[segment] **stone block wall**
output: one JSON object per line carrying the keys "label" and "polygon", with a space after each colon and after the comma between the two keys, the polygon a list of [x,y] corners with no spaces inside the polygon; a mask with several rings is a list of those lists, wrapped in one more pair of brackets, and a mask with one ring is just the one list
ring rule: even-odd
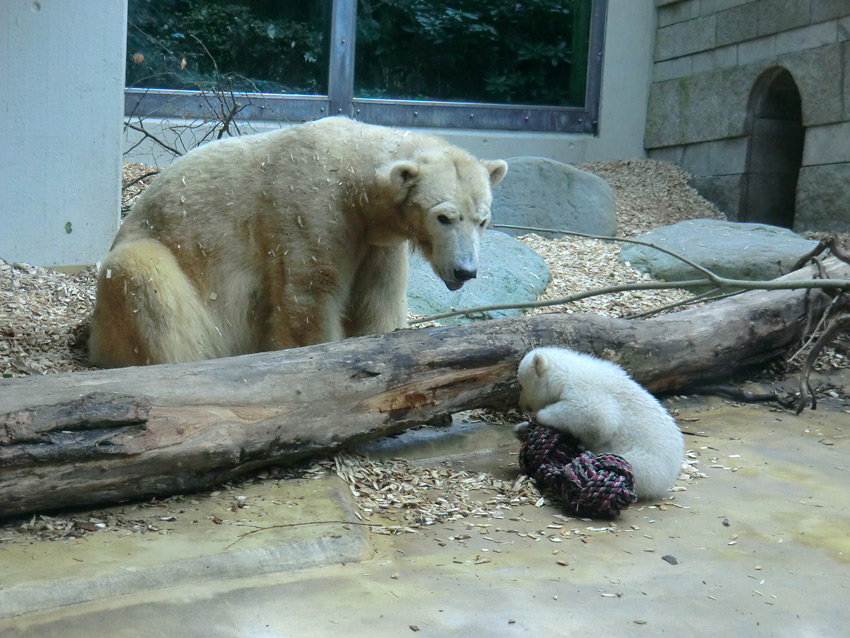
{"label": "stone block wall", "polygon": [[[777,193],[769,184],[779,181],[785,189],[781,197],[794,198],[791,223],[796,230],[838,230],[850,233],[850,26],[850,0],[655,0],[657,19],[653,82],[650,93],[645,143],[649,157],[675,161],[694,175],[693,185],[735,220],[765,221],[752,209],[760,191]],[[766,90],[765,78],[776,77],[781,68],[789,72],[798,93],[798,126],[802,124],[802,158],[795,140],[783,140],[779,130],[791,130],[770,117],[758,111],[765,106],[760,87]],[[790,171],[788,161],[799,164]],[[768,200],[762,208],[769,209],[772,205]],[[796,197],[792,185],[796,176]]]}

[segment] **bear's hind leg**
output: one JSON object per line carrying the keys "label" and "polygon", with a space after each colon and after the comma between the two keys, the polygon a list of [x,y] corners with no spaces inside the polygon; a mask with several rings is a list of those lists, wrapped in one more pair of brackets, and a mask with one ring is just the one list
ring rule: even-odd
{"label": "bear's hind leg", "polygon": [[200,360],[224,355],[222,338],[192,283],[185,274],[174,256],[162,243],[146,238],[118,245],[105,257],[98,274],[96,297],[89,341],[89,359],[95,366],[114,367]]}

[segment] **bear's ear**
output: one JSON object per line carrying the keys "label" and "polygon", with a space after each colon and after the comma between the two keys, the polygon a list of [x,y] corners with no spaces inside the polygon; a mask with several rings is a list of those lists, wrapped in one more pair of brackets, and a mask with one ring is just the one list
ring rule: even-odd
{"label": "bear's ear", "polygon": [[538,352],[534,354],[533,360],[533,364],[535,372],[538,376],[543,376],[548,368],[548,362],[544,354]]}
{"label": "bear's ear", "polygon": [[393,191],[394,197],[397,202],[401,201],[406,197],[408,192],[413,184],[420,171],[419,164],[408,160],[400,160],[388,166],[382,167],[378,172],[378,180],[383,183],[385,187]]}
{"label": "bear's ear", "polygon": [[400,189],[408,188],[413,179],[419,175],[419,167],[416,163],[409,161],[399,161],[391,166],[389,177],[392,184]]}
{"label": "bear's ear", "polygon": [[506,162],[502,160],[481,160],[482,164],[488,172],[490,177],[490,183],[491,187],[495,186],[503,179],[507,172],[508,166]]}

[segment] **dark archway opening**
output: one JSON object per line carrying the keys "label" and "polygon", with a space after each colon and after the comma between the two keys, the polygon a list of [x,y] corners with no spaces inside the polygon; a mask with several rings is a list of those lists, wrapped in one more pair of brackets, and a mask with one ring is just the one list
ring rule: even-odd
{"label": "dark archway opening", "polygon": [[805,132],[802,122],[802,109],[800,93],[790,72],[778,66],[762,74],[756,82],[751,95],[748,115],[749,147],[740,220],[793,228],[797,183],[802,160]]}

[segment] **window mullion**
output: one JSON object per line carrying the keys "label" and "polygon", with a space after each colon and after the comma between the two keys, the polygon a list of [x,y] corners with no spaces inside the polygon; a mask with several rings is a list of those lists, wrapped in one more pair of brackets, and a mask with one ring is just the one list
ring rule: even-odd
{"label": "window mullion", "polygon": [[330,52],[330,62],[328,88],[328,95],[330,106],[330,114],[343,114],[353,116],[352,100],[353,96],[355,43],[356,29],[357,0],[333,0]]}
{"label": "window mullion", "polygon": [[608,0],[593,0],[590,27],[587,66],[587,72],[585,104],[585,110],[591,119],[592,131],[595,135],[599,133],[599,116],[601,97],[602,71],[603,66],[604,46],[606,27]]}

